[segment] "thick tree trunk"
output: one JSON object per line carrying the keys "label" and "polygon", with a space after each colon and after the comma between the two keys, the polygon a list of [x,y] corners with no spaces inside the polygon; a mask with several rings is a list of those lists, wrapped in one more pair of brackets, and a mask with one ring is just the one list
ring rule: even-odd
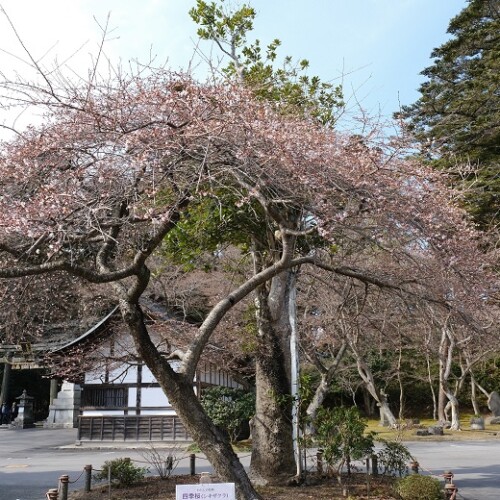
{"label": "thick tree trunk", "polygon": [[188,432],[206,456],[222,481],[234,482],[240,500],[249,500],[261,498],[254,489],[242,465],[233,450],[227,435],[217,428],[206,414],[193,390],[193,381],[188,379],[184,374],[175,372],[166,360],[161,356],[149,337],[140,307],[136,304],[121,300],[120,304],[122,315],[129,328],[139,354],[153,373]]}
{"label": "thick tree trunk", "polygon": [[265,286],[260,287],[257,292],[259,348],[256,358],[256,412],[252,424],[252,451],[250,476],[255,484],[281,484],[294,475],[296,470],[294,457],[291,412],[290,347],[290,326],[288,310],[291,279],[293,271],[287,271],[274,278],[269,288]]}
{"label": "thick tree trunk", "polygon": [[256,367],[256,414],[252,421],[252,450],[250,476],[255,484],[280,484],[286,482],[296,471],[294,456],[290,404],[284,387],[280,388],[283,383],[283,377],[279,369],[275,369],[271,360],[271,351],[267,360],[261,355]]}

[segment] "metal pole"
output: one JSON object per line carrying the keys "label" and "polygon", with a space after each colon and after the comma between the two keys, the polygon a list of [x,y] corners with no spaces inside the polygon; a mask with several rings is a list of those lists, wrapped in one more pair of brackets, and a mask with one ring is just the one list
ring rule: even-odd
{"label": "metal pole", "polygon": [[195,463],[196,455],[194,454],[190,454],[190,475],[195,475]]}

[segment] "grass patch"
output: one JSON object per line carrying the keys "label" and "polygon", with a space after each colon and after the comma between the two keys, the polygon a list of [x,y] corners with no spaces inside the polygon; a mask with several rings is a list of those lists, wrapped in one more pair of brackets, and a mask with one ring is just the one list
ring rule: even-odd
{"label": "grass patch", "polygon": [[393,429],[386,427],[380,426],[379,421],[371,419],[367,421],[368,424],[365,432],[375,432],[378,438],[390,440],[411,441],[446,441],[450,440],[459,441],[488,440],[495,436],[500,437],[500,424],[489,424],[489,417],[485,417],[486,426],[484,430],[473,430],[470,426],[470,419],[476,415],[468,412],[460,413],[460,422],[461,430],[457,431],[452,431],[448,429],[444,429],[444,436],[438,436],[434,435],[426,436],[419,436],[416,434],[417,430],[438,425],[435,420],[426,418],[421,418],[419,424],[408,424],[411,419],[406,419],[398,429]]}

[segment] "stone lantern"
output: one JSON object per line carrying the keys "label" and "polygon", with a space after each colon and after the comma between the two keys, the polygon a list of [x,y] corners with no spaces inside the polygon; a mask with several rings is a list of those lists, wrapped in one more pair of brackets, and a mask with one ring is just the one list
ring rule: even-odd
{"label": "stone lantern", "polygon": [[20,428],[31,428],[35,426],[34,421],[33,407],[33,403],[34,397],[28,396],[26,390],[24,390],[20,397],[15,398],[19,401],[18,404],[18,414],[14,422],[15,427]]}

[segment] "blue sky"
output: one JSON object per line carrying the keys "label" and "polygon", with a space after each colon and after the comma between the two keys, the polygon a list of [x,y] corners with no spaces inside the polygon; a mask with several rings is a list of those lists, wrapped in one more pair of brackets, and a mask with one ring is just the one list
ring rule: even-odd
{"label": "blue sky", "polygon": [[[351,108],[356,108],[358,102],[368,113],[389,116],[402,104],[409,104],[418,98],[417,88],[422,81],[419,72],[431,63],[430,52],[447,39],[446,31],[449,21],[467,5],[466,0],[308,0],[255,0],[249,3],[256,9],[255,36],[264,44],[278,37],[283,43],[279,54],[310,59],[310,74],[318,75],[325,81],[342,82]],[[195,4],[193,0],[0,0],[0,5],[7,11],[23,40],[35,57],[49,67],[55,59],[62,62],[83,45],[78,54],[68,61],[73,71],[85,74],[91,53],[95,53],[99,37],[99,29],[96,20],[105,24],[107,14],[111,12],[110,25],[112,29],[105,51],[112,60],[147,59],[151,53],[161,62],[168,60],[173,69],[186,68],[192,59],[197,40],[196,29],[187,12]],[[0,20],[0,48],[8,53],[0,53],[0,70],[26,72],[28,67],[10,54],[25,58],[3,16]],[[210,54],[210,45],[205,42],[199,47],[206,55]]]}

